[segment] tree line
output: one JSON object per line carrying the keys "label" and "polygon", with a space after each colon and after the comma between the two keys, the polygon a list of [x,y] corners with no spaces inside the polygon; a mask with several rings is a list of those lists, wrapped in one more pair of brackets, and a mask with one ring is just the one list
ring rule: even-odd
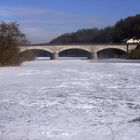
{"label": "tree line", "polygon": [[124,19],[119,20],[115,25],[106,27],[102,29],[95,28],[89,29],[85,29],[79,30],[76,32],[70,33],[66,33],[49,42],[49,44],[84,44],[109,43],[111,44],[116,43],[123,43],[128,39],[135,37],[136,38],[140,38],[140,15],[135,15],[137,16],[131,16]]}

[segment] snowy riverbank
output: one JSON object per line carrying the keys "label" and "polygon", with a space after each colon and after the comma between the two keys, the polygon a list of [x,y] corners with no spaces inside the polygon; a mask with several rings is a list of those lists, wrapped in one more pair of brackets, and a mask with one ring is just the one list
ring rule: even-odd
{"label": "snowy riverbank", "polygon": [[26,62],[20,67],[9,67],[0,68],[0,139],[3,140],[73,140],[139,140],[140,136],[140,121],[132,121],[135,119],[140,117],[140,63],[93,63],[88,60],[73,60],[49,61],[42,61]]}

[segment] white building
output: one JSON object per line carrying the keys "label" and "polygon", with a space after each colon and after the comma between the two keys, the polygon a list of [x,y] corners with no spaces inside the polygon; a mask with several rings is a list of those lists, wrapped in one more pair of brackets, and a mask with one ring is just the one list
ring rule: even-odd
{"label": "white building", "polygon": [[132,39],[127,40],[127,44],[140,44],[140,39],[136,39],[132,38]]}

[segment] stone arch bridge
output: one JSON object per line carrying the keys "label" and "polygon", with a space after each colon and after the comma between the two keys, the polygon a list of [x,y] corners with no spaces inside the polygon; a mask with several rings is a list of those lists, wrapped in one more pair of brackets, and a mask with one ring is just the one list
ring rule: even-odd
{"label": "stone arch bridge", "polygon": [[51,53],[52,54],[51,59],[55,60],[59,59],[59,53],[65,50],[73,49],[77,49],[84,50],[90,53],[90,58],[93,59],[97,59],[97,52],[98,52],[105,49],[118,49],[123,51],[127,53],[131,51],[131,50],[136,48],[136,45],[128,45],[130,46],[126,45],[48,45],[44,46],[21,46],[20,48],[20,52],[23,52],[27,50],[43,50]]}

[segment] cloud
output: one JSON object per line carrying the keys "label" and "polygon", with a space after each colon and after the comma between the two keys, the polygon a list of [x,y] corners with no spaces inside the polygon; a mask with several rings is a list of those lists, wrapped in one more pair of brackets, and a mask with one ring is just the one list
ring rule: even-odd
{"label": "cloud", "polygon": [[41,29],[43,28],[31,27],[23,27],[20,29],[24,32],[26,32],[27,38],[33,43],[46,43],[53,39],[54,38],[62,34],[60,33],[62,32],[49,31],[45,31]]}
{"label": "cloud", "polygon": [[50,15],[50,16],[54,15],[63,14],[59,12],[59,14],[57,11],[45,8],[41,8],[29,7],[13,6],[0,6],[0,16],[33,16],[46,15]]}
{"label": "cloud", "polygon": [[42,42],[48,42],[53,39],[57,37],[57,36],[67,32],[71,32],[84,28],[88,28],[99,27],[99,28],[107,25],[111,23],[114,23],[114,20],[112,20],[110,21],[102,19],[104,20],[97,19],[99,20],[88,18],[75,19],[73,18],[74,19],[70,19],[52,20],[39,20],[41,21],[35,20],[28,20],[20,21],[20,24],[23,30],[23,32],[25,32],[31,41],[35,43]]}
{"label": "cloud", "polygon": [[81,16],[74,14],[66,13],[59,11],[53,10],[55,9],[40,8],[30,7],[12,6],[0,6],[0,19],[1,17],[6,20],[13,19],[17,20],[23,23],[27,23],[32,24],[32,23],[37,24],[57,24],[61,25],[68,24],[82,24],[80,23],[87,24],[93,24],[97,25],[98,24],[102,25],[108,23],[108,20],[110,23],[110,20],[106,19],[104,19],[96,17],[91,17],[86,16],[86,17],[79,15]]}
{"label": "cloud", "polygon": [[68,13],[64,13],[60,11],[57,11],[53,9],[28,7],[10,6],[0,6],[0,19],[1,19],[5,21],[16,21],[19,23],[22,30],[32,42],[36,43],[39,42],[47,42],[57,37],[57,36],[67,32],[72,32],[78,30],[78,29],[87,28],[99,27],[99,28],[103,27],[107,25],[113,24],[116,20],[112,19],[107,19],[89,16],[78,15],[74,14],[75,15]]}

